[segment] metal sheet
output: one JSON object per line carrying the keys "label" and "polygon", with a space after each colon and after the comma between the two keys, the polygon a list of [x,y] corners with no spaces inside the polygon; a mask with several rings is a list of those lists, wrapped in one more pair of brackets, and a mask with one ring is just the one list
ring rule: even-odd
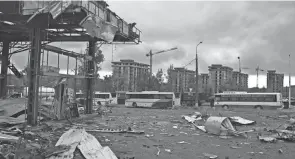
{"label": "metal sheet", "polygon": [[235,131],[236,131],[232,124],[231,123],[229,119],[230,118],[224,117],[219,117],[213,116],[208,118],[205,124],[205,128],[207,132],[212,134],[219,135],[228,135],[226,134],[228,130]]}

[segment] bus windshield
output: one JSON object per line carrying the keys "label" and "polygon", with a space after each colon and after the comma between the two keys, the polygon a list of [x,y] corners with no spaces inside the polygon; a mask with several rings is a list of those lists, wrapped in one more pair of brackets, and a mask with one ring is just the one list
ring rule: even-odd
{"label": "bus windshield", "polygon": [[171,94],[126,94],[126,98],[129,99],[173,99],[173,95]]}

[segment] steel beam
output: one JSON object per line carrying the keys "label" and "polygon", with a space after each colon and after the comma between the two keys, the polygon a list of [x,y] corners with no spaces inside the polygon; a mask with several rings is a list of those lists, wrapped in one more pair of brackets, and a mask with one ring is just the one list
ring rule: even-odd
{"label": "steel beam", "polygon": [[[87,78],[86,81],[86,112],[87,114],[91,114],[92,113],[93,97],[93,78]],[[94,62],[93,60],[89,60],[88,62],[87,60],[87,75],[85,76],[92,77],[94,76]],[[91,59],[94,59],[95,49],[95,41],[89,41],[89,43],[88,56],[94,57]]]}
{"label": "steel beam", "polygon": [[31,29],[31,36],[30,34],[31,42],[31,50],[29,56],[28,80],[28,102],[27,109],[28,107],[27,118],[27,124],[32,125],[34,125],[33,126],[37,124],[38,111],[39,97],[38,99],[39,91],[39,82],[40,62],[41,42],[41,29],[39,28],[35,28]]}
{"label": "steel beam", "polygon": [[9,50],[9,46],[10,42],[8,41],[3,41],[2,57],[1,72],[1,76],[3,77],[0,81],[1,81],[0,84],[0,97],[3,97],[7,95],[7,75],[9,60],[8,61]]}

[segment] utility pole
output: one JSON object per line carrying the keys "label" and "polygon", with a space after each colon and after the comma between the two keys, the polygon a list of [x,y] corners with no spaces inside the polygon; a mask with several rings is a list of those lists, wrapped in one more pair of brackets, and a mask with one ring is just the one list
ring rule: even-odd
{"label": "utility pole", "polygon": [[198,87],[198,77],[199,79],[198,74],[198,58],[197,49],[199,45],[203,43],[201,40],[197,45],[196,48],[196,71],[195,69],[196,78],[195,83],[196,81],[195,86],[195,106],[198,107],[198,100],[199,96]]}
{"label": "utility pole", "polygon": [[239,67],[238,80],[238,90],[240,90],[241,82],[241,68],[240,57],[238,57]]}
{"label": "utility pole", "polygon": [[289,101],[288,99],[289,105],[289,109],[291,105],[291,64],[290,53],[289,56]]}

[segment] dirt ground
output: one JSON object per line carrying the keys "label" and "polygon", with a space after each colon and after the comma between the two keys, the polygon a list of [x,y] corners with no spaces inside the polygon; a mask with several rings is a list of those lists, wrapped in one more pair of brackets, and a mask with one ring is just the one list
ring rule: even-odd
{"label": "dirt ground", "polygon": [[[275,143],[265,143],[258,141],[257,137],[258,133],[267,134],[262,128],[276,128],[290,119],[287,118],[278,118],[279,114],[276,110],[237,109],[228,111],[217,109],[212,111],[212,108],[204,107],[199,110],[188,108],[184,108],[176,110],[142,109],[144,108],[126,108],[123,106],[114,106],[111,113],[103,117],[95,117],[85,120],[80,120],[80,123],[84,123],[91,127],[91,125],[98,125],[102,128],[125,128],[129,126],[133,129],[145,130],[145,134],[140,135],[128,134],[90,133],[96,136],[103,146],[109,146],[117,156],[121,158],[127,157],[138,159],[151,159],[155,158],[166,159],[187,159],[206,158],[202,153],[208,153],[217,155],[219,159],[223,159],[227,158],[232,159],[293,159],[295,154],[295,143],[290,143],[282,141]],[[254,128],[258,131],[249,134],[249,139],[234,137],[227,139],[223,139],[197,130],[181,118],[181,115],[187,115],[197,111],[206,112],[212,115],[220,116],[239,116],[251,120],[255,120],[257,124],[249,126],[238,126],[237,130],[249,130]],[[184,123],[176,123],[177,120]],[[177,124],[177,128],[172,127]],[[168,149],[172,152],[164,151]],[[281,148],[282,153],[278,153]],[[183,141],[185,143],[177,143]],[[157,154],[160,149],[159,156]]]}

